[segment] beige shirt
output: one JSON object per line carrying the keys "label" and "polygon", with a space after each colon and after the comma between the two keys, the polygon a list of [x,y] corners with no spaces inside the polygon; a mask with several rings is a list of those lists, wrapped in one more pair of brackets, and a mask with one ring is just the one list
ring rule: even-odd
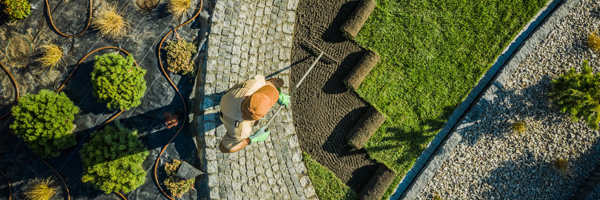
{"label": "beige shirt", "polygon": [[242,118],[241,105],[246,98],[262,87],[266,85],[265,77],[261,75],[256,75],[254,78],[237,84],[231,88],[228,92],[223,95],[220,104],[221,114],[228,116],[226,117],[221,116],[221,120],[226,128],[227,132],[223,138],[222,142],[225,148],[230,149],[244,140],[249,137],[252,131],[252,126],[255,121],[253,120],[245,120]]}

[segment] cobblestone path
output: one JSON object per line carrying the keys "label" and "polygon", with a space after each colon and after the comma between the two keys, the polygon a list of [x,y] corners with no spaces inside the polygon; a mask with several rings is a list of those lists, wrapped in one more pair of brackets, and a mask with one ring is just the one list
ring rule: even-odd
{"label": "cobblestone path", "polygon": [[[208,39],[205,76],[205,84],[203,89],[204,101],[202,108],[204,112],[202,137],[205,146],[204,153],[207,175],[206,186],[209,190],[207,195],[211,199],[318,199],[307,173],[294,129],[291,108],[283,109],[271,127],[271,135],[266,141],[250,145],[236,153],[222,154],[218,149],[218,145],[226,131],[218,116],[220,98],[227,89],[237,83],[251,78],[258,74],[269,75],[279,72],[275,77],[283,78],[286,83],[283,93],[289,93],[289,70],[282,71],[291,65],[290,55],[295,21],[295,14],[298,0],[265,0],[253,1],[231,0],[217,0],[212,15],[211,29]],[[260,121],[262,125],[270,118],[270,114]],[[277,104],[272,110],[277,109]]]}

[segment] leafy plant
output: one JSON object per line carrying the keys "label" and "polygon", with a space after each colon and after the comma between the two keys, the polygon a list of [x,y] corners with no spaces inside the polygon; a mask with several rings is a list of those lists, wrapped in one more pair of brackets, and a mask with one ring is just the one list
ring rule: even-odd
{"label": "leafy plant", "polygon": [[52,69],[58,65],[61,58],[62,58],[63,52],[59,46],[54,44],[51,44],[47,45],[42,45],[41,48],[43,49],[43,53],[42,57],[38,58],[37,61],[40,62],[43,67],[49,67]]}
{"label": "leafy plant", "polygon": [[589,34],[587,40],[588,38],[587,43],[590,48],[596,52],[600,52],[600,36],[598,35],[599,33],[600,32],[596,31]]}
{"label": "leafy plant", "polygon": [[34,95],[30,94],[26,95],[19,99],[18,104],[12,107],[12,114],[15,120],[10,127],[17,136],[25,140],[30,148],[43,157],[55,157],[59,155],[60,151],[68,148],[76,144],[76,136],[72,132],[74,128],[73,122],[75,114],[79,112],[79,108],[73,104],[67,96],[62,92],[58,94],[47,90],[41,90],[38,94]]}
{"label": "leafy plant", "polygon": [[583,61],[583,73],[576,73],[574,68],[571,68],[569,72],[552,81],[553,91],[548,94],[552,99],[552,103],[560,107],[561,112],[567,112],[571,114],[574,121],[577,121],[582,118],[585,120],[590,127],[597,130],[599,127],[598,123],[600,122],[600,74],[592,74],[592,68],[588,66],[588,61]]}
{"label": "leafy plant", "polygon": [[90,140],[84,144],[80,154],[84,167],[84,174],[82,178],[82,182],[90,182],[106,193],[119,192],[128,193],[144,184],[145,180],[146,172],[141,165],[149,154],[144,145],[138,138],[137,130],[131,130],[124,127],[118,122],[113,126],[108,126],[102,130],[94,132]]}
{"label": "leafy plant", "polygon": [[434,193],[432,199],[435,200],[442,200],[440,196],[438,194]]}
{"label": "leafy plant", "polygon": [[566,159],[562,158],[558,158],[553,164],[555,168],[565,174],[569,174],[570,172],[569,161]]}
{"label": "leafy plant", "polygon": [[165,172],[166,170],[168,176],[166,180],[165,178],[164,184],[171,193],[172,195],[176,197],[180,197],[184,194],[191,189],[195,189],[192,187],[194,186],[195,178],[187,180],[185,180],[181,179],[176,176],[177,172],[177,171],[182,163],[181,161],[175,159],[170,163],[166,163],[165,166]]}
{"label": "leafy plant", "polygon": [[184,75],[194,70],[194,62],[190,59],[192,58],[192,54],[196,52],[196,47],[195,45],[184,40],[178,40],[176,41],[170,41],[166,47],[167,52],[167,56],[168,70],[177,73],[182,71]]}
{"label": "leafy plant", "polygon": [[35,178],[37,179],[31,180],[28,182],[26,191],[24,192],[26,199],[33,200],[48,200],[52,198],[56,192],[54,188],[52,186],[53,182],[51,178],[45,179],[41,179]]}
{"label": "leafy plant", "polygon": [[168,12],[172,13],[175,17],[181,17],[187,10],[190,6],[191,4],[191,0],[170,0],[168,4]]}
{"label": "leafy plant", "polygon": [[123,17],[121,13],[118,13],[115,6],[109,5],[107,6],[103,6],[98,12],[97,17],[93,20],[91,24],[93,28],[98,29],[102,37],[107,37],[115,39],[127,35],[127,30],[130,26],[128,21]]}
{"label": "leafy plant", "polygon": [[125,58],[118,54],[112,53],[108,53],[103,55],[95,57],[96,61],[94,67],[94,69],[91,74],[93,86],[93,93],[99,100],[99,101],[107,103],[107,107],[110,109],[127,109],[139,105],[146,89],[146,81],[144,80],[145,70],[134,65],[134,61],[131,55]]}
{"label": "leafy plant", "polygon": [[4,4],[4,12],[10,17],[11,21],[13,21],[26,18],[31,12],[31,7],[28,1],[26,0],[2,0],[2,4]]}
{"label": "leafy plant", "polygon": [[522,132],[526,131],[527,127],[526,123],[524,121],[520,121],[515,123],[512,125],[513,132],[514,131],[518,133],[524,133]]}

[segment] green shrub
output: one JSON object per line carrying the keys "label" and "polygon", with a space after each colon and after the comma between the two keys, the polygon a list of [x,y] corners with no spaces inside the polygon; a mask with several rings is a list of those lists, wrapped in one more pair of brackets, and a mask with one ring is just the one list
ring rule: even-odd
{"label": "green shrub", "polygon": [[171,193],[172,196],[176,197],[180,197],[188,191],[193,188],[195,180],[195,178],[189,179],[190,180],[185,180],[181,179],[176,176],[178,170],[182,162],[178,160],[173,160],[172,163],[166,163],[165,166],[165,170],[168,176],[166,180],[165,178],[164,184]]}
{"label": "green shrub", "polygon": [[11,21],[14,21],[19,19],[23,19],[30,15],[31,11],[30,9],[31,7],[28,1],[26,0],[2,0],[2,4],[4,5],[4,12],[10,17]]}
{"label": "green shrub", "polygon": [[142,164],[148,155],[148,152],[142,142],[138,139],[137,130],[131,130],[124,128],[118,121],[115,126],[108,126],[102,130],[93,133],[90,140],[84,144],[80,154],[84,167],[84,173],[82,179],[83,182],[90,182],[106,193],[119,192],[128,193],[145,183],[146,171],[142,168]]}
{"label": "green shrub", "polygon": [[17,136],[25,140],[30,148],[43,157],[55,157],[59,155],[61,150],[67,149],[77,143],[75,134],[72,133],[74,127],[73,123],[75,114],[79,112],[79,108],[73,104],[67,96],[62,92],[58,94],[47,90],[41,90],[38,94],[34,95],[30,94],[26,95],[19,99],[18,104],[12,107],[12,114],[15,119],[10,127]]}
{"label": "green shrub", "polygon": [[597,130],[599,127],[598,123],[600,122],[600,74],[594,73],[593,75],[591,67],[588,66],[588,61],[583,61],[583,73],[575,73],[575,69],[571,68],[569,72],[552,81],[553,91],[549,93],[553,103],[554,104],[560,107],[561,112],[567,112],[571,114],[574,121],[577,121],[582,118],[585,120],[590,127]]}
{"label": "green shrub", "polygon": [[146,71],[143,69],[134,65],[134,61],[131,55],[125,58],[118,54],[112,53],[108,53],[103,55],[95,57],[96,63],[95,61],[94,69],[91,74],[93,86],[93,94],[102,102],[107,103],[107,107],[110,109],[128,109],[139,105],[146,89],[146,84],[144,77]]}
{"label": "green shrub", "polygon": [[168,70],[177,73],[182,71],[184,75],[194,70],[194,62],[190,59],[192,58],[192,54],[196,52],[196,47],[195,45],[184,40],[178,40],[176,41],[170,41],[166,47],[167,52],[167,56]]}

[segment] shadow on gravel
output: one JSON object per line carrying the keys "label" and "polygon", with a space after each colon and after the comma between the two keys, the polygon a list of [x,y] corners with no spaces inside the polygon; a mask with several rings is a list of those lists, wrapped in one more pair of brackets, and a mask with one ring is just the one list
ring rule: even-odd
{"label": "shadow on gravel", "polygon": [[[495,85],[498,89],[493,95],[487,96],[483,96],[480,100],[469,112],[465,119],[462,123],[477,123],[468,127],[469,129],[488,130],[500,130],[492,133],[490,131],[474,134],[469,130],[460,131],[463,140],[469,145],[475,144],[481,136],[486,134],[495,137],[504,137],[506,133],[512,133],[512,125],[516,122],[522,121],[526,119],[537,120],[546,120],[549,124],[560,123],[556,119],[547,119],[545,112],[551,110],[558,113],[559,111],[556,107],[552,106],[549,98],[547,95],[551,88],[551,78],[545,75],[539,82],[520,91],[508,90],[499,85]],[[499,114],[488,114],[490,113],[501,113]]]}

